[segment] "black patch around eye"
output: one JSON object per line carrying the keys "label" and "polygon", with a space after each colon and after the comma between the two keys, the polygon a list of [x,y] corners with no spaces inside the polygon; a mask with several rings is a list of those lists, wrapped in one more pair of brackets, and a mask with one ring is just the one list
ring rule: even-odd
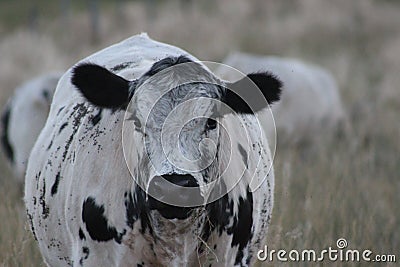
{"label": "black patch around eye", "polygon": [[206,126],[206,130],[212,130],[216,128],[217,126],[217,121],[215,119],[209,118],[207,120]]}

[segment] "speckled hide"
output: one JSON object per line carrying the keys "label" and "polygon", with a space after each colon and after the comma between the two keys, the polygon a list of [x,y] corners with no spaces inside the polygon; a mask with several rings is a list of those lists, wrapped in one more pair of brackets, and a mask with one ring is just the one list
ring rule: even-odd
{"label": "speckled hide", "polygon": [[[45,262],[51,266],[251,266],[255,260],[255,252],[264,245],[273,205],[274,178],[271,157],[266,138],[258,126],[256,115],[247,111],[246,106],[221,86],[199,82],[176,88],[155,106],[154,116],[144,122],[143,113],[161,88],[173,84],[183,73],[174,73],[167,79],[156,80],[149,88],[138,87],[161,70],[182,63],[199,61],[179,48],[151,40],[146,34],[140,34],[109,47],[82,60],[65,73],[58,84],[48,119],[32,151],[27,170],[25,192],[25,201],[32,231],[36,238]],[[158,123],[166,121],[169,112],[185,99],[198,97],[217,99],[231,106],[236,113],[224,114],[217,118],[218,126],[214,121],[201,118],[190,121],[180,137],[181,151],[168,143],[164,149],[172,157],[178,157],[175,153],[183,153],[190,157],[197,158],[199,140],[206,138],[215,141],[217,150],[214,162],[207,168],[190,174],[196,185],[203,185],[220,177],[220,189],[211,189],[215,191],[231,188],[230,192],[212,202],[189,209],[172,208],[160,211],[150,207],[148,193],[136,182],[148,184],[155,174],[148,161],[153,161],[160,164],[159,172],[185,177],[189,174],[168,163],[159,150],[160,129]],[[267,73],[252,76],[266,97],[271,102],[279,98],[280,82]],[[197,101],[172,119],[180,120],[194,111],[208,116],[214,106]],[[188,71],[223,84],[202,63],[195,63]],[[128,123],[133,129],[122,136],[125,111],[131,112]],[[174,122],[164,126],[164,134],[175,134]],[[244,124],[249,130],[247,135],[239,130]],[[199,196],[206,197],[206,189],[200,189]],[[129,170],[124,157],[124,152],[129,158]],[[210,147],[206,146],[202,151],[207,154]],[[128,139],[127,146],[123,145],[123,138]],[[150,160],[146,157],[145,146],[148,151]],[[233,179],[242,172],[241,179]],[[143,133],[146,124],[149,130]]]}

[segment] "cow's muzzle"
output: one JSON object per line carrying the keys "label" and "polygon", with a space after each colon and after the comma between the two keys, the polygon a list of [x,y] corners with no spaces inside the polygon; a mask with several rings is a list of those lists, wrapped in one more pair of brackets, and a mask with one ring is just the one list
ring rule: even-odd
{"label": "cow's muzzle", "polygon": [[189,217],[194,208],[201,206],[204,201],[200,193],[199,185],[193,176],[188,174],[183,175],[177,174],[168,174],[170,175],[156,176],[151,180],[148,189],[148,205],[151,210],[157,210],[165,219],[185,219]]}

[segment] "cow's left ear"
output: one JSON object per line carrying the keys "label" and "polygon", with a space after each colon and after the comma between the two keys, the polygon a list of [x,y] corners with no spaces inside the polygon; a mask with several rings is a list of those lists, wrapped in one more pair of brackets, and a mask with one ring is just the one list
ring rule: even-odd
{"label": "cow's left ear", "polygon": [[[248,75],[240,80],[233,83],[227,84],[227,88],[224,97],[223,102],[229,106],[234,112],[241,113],[250,114],[254,112],[257,112],[267,106],[266,99],[269,105],[281,99],[280,98],[282,83],[279,79],[272,74],[267,72],[262,72],[260,73],[253,73]],[[261,99],[263,95],[265,99]]]}
{"label": "cow's left ear", "polygon": [[131,82],[115,74],[103,67],[92,63],[82,63],[73,68],[71,81],[89,102],[99,107],[108,108],[123,108],[127,106],[129,102],[129,90]]}

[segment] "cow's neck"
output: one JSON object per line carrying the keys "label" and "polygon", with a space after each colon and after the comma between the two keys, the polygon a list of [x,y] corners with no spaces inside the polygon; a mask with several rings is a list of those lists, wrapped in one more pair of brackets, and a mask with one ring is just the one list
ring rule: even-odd
{"label": "cow's neck", "polygon": [[204,211],[196,210],[192,216],[184,220],[168,220],[164,218],[158,213],[154,211],[151,217],[153,227],[154,251],[158,259],[166,260],[166,262],[160,262],[161,265],[166,266],[184,266],[191,263],[193,260],[197,259],[197,251],[201,243],[201,230],[205,218]]}

